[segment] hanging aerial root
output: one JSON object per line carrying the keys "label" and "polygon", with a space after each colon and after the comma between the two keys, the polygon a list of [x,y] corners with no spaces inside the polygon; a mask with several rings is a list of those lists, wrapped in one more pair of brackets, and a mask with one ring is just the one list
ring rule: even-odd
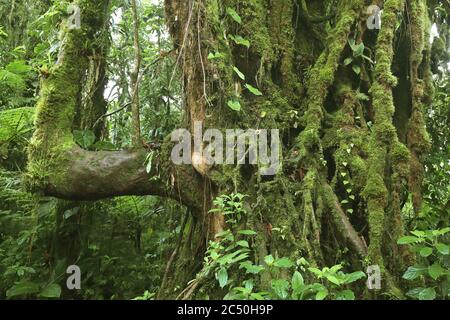
{"label": "hanging aerial root", "polygon": [[354,228],[349,219],[347,215],[342,208],[337,197],[328,183],[324,182],[322,184],[322,189],[323,193],[322,196],[328,207],[331,210],[334,221],[338,231],[340,232],[341,236],[349,242],[357,253],[362,257],[366,256],[367,252],[367,246],[364,238],[359,235]]}
{"label": "hanging aerial root", "polygon": [[363,194],[367,202],[368,210],[369,236],[370,242],[368,252],[368,263],[379,265],[382,270],[385,271],[384,263],[382,253],[382,246],[385,222],[385,211],[388,205],[389,200],[387,187],[385,181],[385,175],[388,164],[388,152],[393,143],[399,142],[392,122],[395,109],[393,99],[393,89],[397,83],[397,79],[393,76],[391,69],[393,58],[393,43],[397,21],[397,14],[401,12],[404,6],[404,0],[387,0],[385,3],[383,17],[383,26],[380,31],[378,38],[376,49],[376,54],[375,81],[370,91],[373,99],[374,115],[374,125],[370,140],[369,149],[369,160],[368,179]]}
{"label": "hanging aerial root", "polygon": [[[417,213],[420,210],[422,201],[421,191],[424,173],[424,169],[421,163],[421,158],[430,148],[430,140],[426,130],[426,126],[423,114],[424,105],[423,100],[429,94],[424,91],[430,89],[429,83],[425,83],[420,77],[420,73],[427,75],[431,70],[420,70],[424,56],[424,52],[428,56],[430,49],[426,30],[429,25],[429,21],[426,2],[425,0],[419,0],[415,1],[408,1],[410,4],[410,30],[411,44],[410,65],[412,108],[412,114],[409,121],[408,136],[408,146],[411,151],[412,155],[410,164],[411,168],[411,173],[409,176],[409,189],[412,194],[414,207]],[[429,68],[429,64],[426,64],[427,68]]]}

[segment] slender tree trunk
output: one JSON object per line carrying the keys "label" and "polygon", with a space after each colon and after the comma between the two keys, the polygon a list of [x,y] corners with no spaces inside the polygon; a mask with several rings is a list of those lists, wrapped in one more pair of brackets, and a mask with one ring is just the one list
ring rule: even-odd
{"label": "slender tree trunk", "polygon": [[140,117],[140,111],[139,88],[139,77],[141,61],[141,56],[139,40],[139,17],[137,11],[137,7],[136,0],[132,0],[133,26],[134,48],[135,55],[134,62],[134,68],[131,75],[132,99],[132,120],[133,132],[132,141],[134,147],[138,147],[142,144],[141,140]]}

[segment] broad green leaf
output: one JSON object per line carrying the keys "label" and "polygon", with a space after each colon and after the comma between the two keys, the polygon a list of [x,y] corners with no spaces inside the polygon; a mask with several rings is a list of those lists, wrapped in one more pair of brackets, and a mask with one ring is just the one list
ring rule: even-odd
{"label": "broad green leaf", "polygon": [[304,285],[304,280],[302,275],[297,271],[295,271],[292,278],[291,283],[292,281],[292,288],[295,292],[299,292],[303,289]]}
{"label": "broad green leaf", "polygon": [[216,277],[219,282],[220,287],[223,288],[227,285],[228,281],[228,274],[226,269],[225,268],[221,268],[218,272],[216,276]]}
{"label": "broad green leaf", "polygon": [[450,227],[446,228],[443,229],[439,230],[438,230],[436,235],[439,236],[444,235],[450,232]]}
{"label": "broad green leaf", "polygon": [[269,255],[264,258],[265,263],[269,266],[273,265],[273,264],[275,260],[273,256],[271,255]]}
{"label": "broad green leaf", "polygon": [[353,292],[354,291],[348,290],[344,290],[340,292],[339,292],[336,297],[337,300],[355,300],[355,296]]}
{"label": "broad green leaf", "polygon": [[245,47],[249,48],[250,46],[250,42],[246,39],[241,36],[237,35],[238,36],[233,36],[231,35],[230,37],[236,44],[245,46]]}
{"label": "broad green leaf", "polygon": [[424,247],[419,251],[421,252],[419,252],[422,257],[428,257],[433,254],[433,249],[428,247]]}
{"label": "broad green leaf", "polygon": [[7,65],[5,69],[10,72],[18,75],[27,73],[31,71],[32,71],[32,67],[28,66],[24,60],[15,60]]}
{"label": "broad green leaf", "polygon": [[61,288],[59,284],[54,284],[56,283],[52,284],[51,284],[43,289],[40,293],[39,296],[46,298],[59,298],[61,294]]}
{"label": "broad green leaf", "polygon": [[246,273],[251,274],[258,274],[265,269],[263,266],[260,266],[252,264],[250,261],[245,261],[240,264],[240,268],[244,268],[246,269]]}
{"label": "broad green leaf", "polygon": [[288,297],[289,283],[287,280],[283,279],[275,279],[277,280],[272,280],[271,284],[274,291],[276,295],[282,299],[286,299]]}
{"label": "broad green leaf", "polygon": [[357,45],[354,51],[354,55],[355,57],[359,57],[362,56],[364,51],[365,47],[364,43],[359,43],[361,44]]}
{"label": "broad green leaf", "polygon": [[403,279],[408,280],[414,280],[425,273],[427,269],[425,267],[419,266],[412,266],[408,268],[408,270],[404,273],[403,278]]}
{"label": "broad green leaf", "polygon": [[355,64],[355,65],[352,66],[353,71],[358,75],[361,73],[361,67]]}
{"label": "broad green leaf", "polygon": [[242,20],[238,13],[232,8],[228,7],[227,10],[227,14],[231,16],[235,22],[237,22],[239,24],[243,23],[242,22]]}
{"label": "broad green leaf", "polygon": [[342,281],[335,276],[333,275],[327,275],[326,277],[328,281],[329,281],[334,284],[339,286],[340,285],[342,284]]}
{"label": "broad green leaf", "polygon": [[323,272],[319,269],[317,268],[312,267],[308,268],[308,270],[316,275],[316,276],[321,277],[323,276]]}
{"label": "broad green leaf", "polygon": [[274,266],[281,268],[289,268],[295,265],[290,259],[285,257],[286,258],[277,259],[274,264]]}
{"label": "broad green leaf", "polygon": [[441,243],[437,243],[435,246],[439,253],[443,255],[448,255],[449,253],[449,246],[445,244]]}
{"label": "broad green leaf", "polygon": [[446,273],[445,269],[442,268],[440,264],[436,262],[431,266],[428,267],[428,272],[431,277],[435,280],[436,280],[443,275],[447,274]]}
{"label": "broad green leaf", "polygon": [[233,69],[235,72],[239,77],[240,78],[245,81],[245,76],[237,67],[233,67]]}
{"label": "broad green leaf", "polygon": [[406,236],[401,238],[400,238],[397,243],[397,244],[402,245],[411,244],[416,243],[420,241],[420,238],[419,238],[412,236]]}
{"label": "broad green leaf", "polygon": [[436,292],[434,288],[424,288],[419,294],[419,300],[435,300],[436,298]]}
{"label": "broad green leaf", "polygon": [[247,241],[243,240],[242,241],[238,241],[236,244],[239,246],[247,248],[249,248],[249,243]]}
{"label": "broad green leaf", "polygon": [[83,148],[86,149],[90,148],[94,143],[96,138],[94,133],[92,131],[88,130],[74,130],[73,133],[74,138],[75,142]]}
{"label": "broad green leaf", "polygon": [[319,291],[318,291],[315,297],[315,300],[317,300],[321,301],[325,299],[328,295],[329,293],[327,289],[323,289]]}
{"label": "broad green leaf", "polygon": [[6,296],[9,298],[19,296],[30,294],[35,294],[39,292],[40,291],[39,284],[28,281],[22,281],[17,283],[6,292]]}
{"label": "broad green leaf", "polygon": [[249,84],[245,84],[245,87],[253,94],[257,96],[261,96],[263,95],[261,91],[258,89]]}
{"label": "broad green leaf", "polygon": [[240,111],[241,109],[241,105],[239,101],[235,100],[231,100],[227,103],[229,107],[229,108],[235,111]]}
{"label": "broad green leaf", "polygon": [[360,271],[356,272],[349,274],[346,275],[345,283],[348,284],[352,283],[361,279],[366,278],[366,274],[364,272]]}
{"label": "broad green leaf", "polygon": [[419,299],[419,297],[420,293],[426,288],[420,287],[416,288],[415,288],[407,292],[406,295],[410,297],[415,299]]}

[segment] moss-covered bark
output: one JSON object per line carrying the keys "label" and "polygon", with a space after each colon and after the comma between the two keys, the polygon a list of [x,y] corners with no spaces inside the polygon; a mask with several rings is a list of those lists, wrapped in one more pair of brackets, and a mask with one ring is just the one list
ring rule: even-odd
{"label": "moss-covered bark", "polygon": [[[59,61],[43,84],[38,110],[37,129],[30,148],[30,176],[41,190],[59,197],[92,199],[125,194],[150,194],[169,195],[195,209],[196,217],[186,225],[186,242],[179,248],[178,259],[173,264],[175,277],[168,278],[160,296],[177,296],[181,290],[173,290],[176,284],[187,283],[201,267],[202,261],[191,258],[201,256],[208,240],[227,227],[222,216],[207,214],[217,194],[236,192],[249,195],[246,199],[249,212],[245,225],[259,232],[254,242],[255,262],[261,264],[266,254],[293,258],[305,257],[314,265],[329,265],[343,260],[351,261],[353,269],[361,269],[364,265],[377,264],[382,268],[386,281],[385,291],[401,297],[397,289],[399,266],[409,256],[395,244],[403,229],[401,211],[405,187],[414,194],[416,207],[420,206],[420,157],[428,143],[421,110],[431,95],[427,38],[427,14],[425,1],[387,0],[384,5],[382,30],[367,30],[366,1],[339,1],[336,8],[330,9],[331,1],[209,0],[165,1],[169,29],[178,53],[177,66],[182,69],[186,119],[184,125],[193,131],[195,121],[203,122],[203,128],[236,129],[280,129],[282,137],[283,168],[274,177],[261,177],[257,166],[218,165],[202,170],[185,167],[174,168],[169,159],[171,144],[167,143],[157,152],[152,173],[148,176],[143,167],[145,154],[139,151],[111,153],[89,153],[74,145],[71,129],[82,77],[88,65],[84,47],[96,39],[94,29],[104,4],[79,1],[86,14],[86,23],[82,30],[66,32],[66,37]],[[409,69],[410,77],[402,76],[403,85],[412,89],[394,100],[394,89],[398,82],[393,73],[393,65],[402,62],[394,57],[399,22],[409,30],[412,43],[402,54],[409,56],[408,68],[400,65],[402,72]],[[403,117],[412,109],[406,142],[405,127],[394,120],[394,113]],[[355,45],[364,44],[366,58],[354,57],[350,39],[354,39]],[[237,112],[227,106],[231,98],[240,102],[241,111]],[[241,24],[226,13],[232,7],[241,17]],[[263,95],[253,95],[244,84],[256,86]],[[263,275],[260,286],[266,286],[271,276]],[[220,59],[208,59],[209,53],[220,53]],[[195,284],[214,291],[212,283]],[[245,75],[245,83],[234,69],[234,65]],[[237,35],[249,41],[247,45],[236,40]],[[196,296],[191,286],[188,296]]]}

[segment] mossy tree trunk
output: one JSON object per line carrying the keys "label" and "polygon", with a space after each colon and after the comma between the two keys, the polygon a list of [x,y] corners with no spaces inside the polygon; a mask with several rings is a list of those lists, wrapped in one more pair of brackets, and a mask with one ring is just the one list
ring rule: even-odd
{"label": "mossy tree trunk", "polygon": [[[183,73],[186,126],[193,132],[195,122],[202,122],[204,128],[233,129],[280,129],[282,141],[282,170],[273,177],[260,177],[258,167],[219,165],[203,170],[172,166],[169,156],[172,144],[167,143],[157,152],[153,173],[147,174],[142,166],[145,150],[110,153],[93,153],[76,148],[70,131],[82,74],[88,68],[82,43],[91,43],[95,37],[101,3],[82,0],[78,3],[87,17],[81,31],[68,31],[59,63],[44,82],[38,109],[37,130],[31,146],[29,171],[35,187],[47,194],[72,199],[92,200],[123,194],[152,194],[172,197],[192,208],[193,216],[185,225],[185,238],[180,245],[177,262],[172,265],[174,276],[167,280],[168,295],[164,289],[160,297],[173,296],[173,288],[189,281],[201,267],[203,254],[208,239],[227,227],[222,216],[207,214],[216,195],[235,192],[245,193],[249,213],[246,224],[258,232],[254,242],[255,262],[260,263],[267,254],[295,259],[304,257],[317,266],[332,265],[341,261],[348,261],[353,270],[379,264],[383,272],[384,290],[399,297],[400,272],[411,255],[395,244],[403,233],[401,206],[412,192],[416,211],[420,209],[422,174],[421,158],[429,144],[422,112],[423,106],[430,102],[432,89],[429,61],[429,9],[425,0],[396,0],[376,1],[383,10],[381,30],[367,29],[367,8],[371,3],[363,1],[211,0],[165,1],[168,25],[178,53],[178,65]],[[348,39],[354,39],[355,45],[364,44],[364,57],[355,55]],[[239,99],[242,109],[238,113],[227,106],[229,99]],[[262,95],[255,95],[245,88],[246,83],[260,90]],[[210,52],[221,53],[221,59],[207,59]],[[242,21],[227,13],[228,8],[235,9]],[[245,83],[231,66],[236,66],[246,78]],[[234,41],[232,36],[240,36],[249,41]],[[283,234],[270,232],[276,226]],[[395,89],[400,84],[409,91]]]}

